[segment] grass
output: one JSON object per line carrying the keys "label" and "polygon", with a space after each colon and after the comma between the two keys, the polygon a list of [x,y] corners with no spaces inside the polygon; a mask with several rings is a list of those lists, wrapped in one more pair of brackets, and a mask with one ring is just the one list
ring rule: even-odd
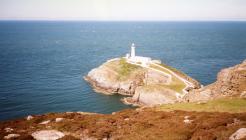
{"label": "grass", "polygon": [[[183,91],[182,91],[186,86],[184,82],[178,79],[178,78],[168,71],[164,69],[154,65],[150,65],[150,67],[164,72],[168,74],[172,75],[172,82],[168,85],[164,85],[167,87],[173,90],[174,90],[179,93],[183,93]],[[173,70],[171,69],[170,69],[171,71]]]}
{"label": "grass", "polygon": [[199,104],[195,103],[179,103],[166,105],[162,105],[157,109],[163,111],[177,110],[190,111],[207,112],[229,112],[233,113],[246,112],[246,99],[239,99],[235,98],[237,99],[221,99],[210,101],[206,103]]}
{"label": "grass", "polygon": [[140,66],[135,65],[128,63],[127,63],[125,58],[121,58],[118,60],[116,60],[108,62],[103,66],[105,66],[112,71],[112,76],[115,75],[117,75],[117,80],[119,80],[123,81],[127,79],[131,74],[136,73],[141,70],[140,67]]}
{"label": "grass", "polygon": [[128,63],[127,63],[125,58],[121,58],[119,62],[119,70],[118,68],[119,77],[117,77],[121,80],[130,75],[130,73],[131,73],[141,67]]}

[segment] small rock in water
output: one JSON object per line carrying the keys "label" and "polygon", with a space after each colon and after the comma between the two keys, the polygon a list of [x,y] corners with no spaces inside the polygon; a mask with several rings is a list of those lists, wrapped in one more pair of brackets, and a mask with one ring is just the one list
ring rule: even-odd
{"label": "small rock in water", "polygon": [[60,122],[65,118],[57,118],[56,117],[55,122]]}
{"label": "small rock in water", "polygon": [[49,120],[45,121],[44,121],[38,124],[47,124],[51,121]]}
{"label": "small rock in water", "polygon": [[20,136],[19,134],[9,134],[6,136],[4,136],[4,139],[11,139],[16,138]]}
{"label": "small rock in water", "polygon": [[27,116],[26,120],[28,120],[28,121],[34,118],[34,117],[30,115],[28,116]]}
{"label": "small rock in water", "polygon": [[117,112],[112,112],[112,115],[115,115],[116,113]]}
{"label": "small rock in water", "polygon": [[239,129],[229,137],[229,140],[239,140],[245,138],[246,138],[246,128],[241,128]]}
{"label": "small rock in water", "polygon": [[39,140],[56,140],[61,138],[65,136],[62,132],[55,130],[40,130],[42,131],[37,131],[31,134],[34,139]]}
{"label": "small rock in water", "polygon": [[13,129],[11,128],[6,128],[4,129],[6,133],[7,132],[8,133],[13,131]]}

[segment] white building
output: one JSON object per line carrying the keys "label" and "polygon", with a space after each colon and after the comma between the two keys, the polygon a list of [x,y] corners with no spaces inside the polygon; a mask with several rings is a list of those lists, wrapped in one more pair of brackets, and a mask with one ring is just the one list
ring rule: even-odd
{"label": "white building", "polygon": [[128,61],[132,63],[141,64],[142,66],[146,66],[151,62],[151,58],[149,57],[136,56],[135,52],[135,48],[136,48],[134,43],[133,42],[131,46],[131,50],[130,55],[128,52],[126,55],[127,62]]}

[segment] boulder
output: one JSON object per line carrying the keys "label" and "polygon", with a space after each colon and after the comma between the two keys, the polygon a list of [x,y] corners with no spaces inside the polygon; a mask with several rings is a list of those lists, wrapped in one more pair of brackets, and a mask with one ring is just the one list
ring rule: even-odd
{"label": "boulder", "polygon": [[60,122],[65,119],[63,118],[57,118],[56,117],[55,122]]}
{"label": "boulder", "polygon": [[27,119],[28,121],[34,118],[33,116],[29,115],[26,117],[26,121]]}
{"label": "boulder", "polygon": [[40,123],[38,123],[44,125],[50,123],[50,120],[46,120],[48,121],[44,121]]}
{"label": "boulder", "polygon": [[6,133],[9,133],[13,131],[14,129],[8,127],[4,129]]}
{"label": "boulder", "polygon": [[241,128],[239,129],[229,137],[229,140],[239,140],[245,138],[246,138],[246,128]]}
{"label": "boulder", "polygon": [[19,134],[9,134],[6,136],[4,136],[4,139],[12,139],[16,138],[20,136]]}
{"label": "boulder", "polygon": [[61,138],[65,136],[62,132],[55,130],[40,130],[42,131],[37,131],[31,134],[34,139],[39,140],[56,140]]}

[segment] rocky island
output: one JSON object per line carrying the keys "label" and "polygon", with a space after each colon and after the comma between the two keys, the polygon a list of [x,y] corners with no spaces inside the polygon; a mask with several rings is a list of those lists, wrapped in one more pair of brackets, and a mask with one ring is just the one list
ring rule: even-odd
{"label": "rocky island", "polygon": [[131,53],[126,55],[126,57],[117,58],[109,60],[97,68],[90,71],[87,76],[83,78],[90,83],[97,92],[103,93],[108,95],[117,94],[132,96],[133,97],[123,98],[124,103],[138,105],[152,105],[174,103],[183,101],[186,94],[191,90],[200,88],[200,83],[183,73],[167,65],[162,63],[158,60],[152,60],[148,57],[136,56],[135,53],[135,46],[136,45],[132,44],[131,49]]}

